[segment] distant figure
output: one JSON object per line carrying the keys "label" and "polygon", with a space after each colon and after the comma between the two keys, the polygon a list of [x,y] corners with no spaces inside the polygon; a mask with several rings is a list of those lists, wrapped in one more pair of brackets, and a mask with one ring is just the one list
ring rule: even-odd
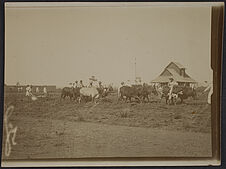
{"label": "distant figure", "polygon": [[77,79],[75,82],[75,88],[78,88],[78,84],[79,86]]}
{"label": "distant figure", "polygon": [[177,86],[179,84],[175,81],[174,80],[173,78],[169,78],[170,82],[169,80],[168,87],[170,88],[169,95],[169,100],[171,100],[172,96],[172,94],[174,86]]}
{"label": "distant figure", "polygon": [[156,89],[157,95],[159,96],[160,102],[163,96],[163,84],[162,86],[159,82],[158,85],[155,86],[155,91]]}
{"label": "distant figure", "polygon": [[30,85],[27,85],[26,90],[26,96],[29,96],[27,97],[32,96],[32,92],[31,87]]}
{"label": "distant figure", "polygon": [[129,81],[128,79],[126,85],[130,87],[132,86],[131,83],[130,79]]}
{"label": "distant figure", "polygon": [[101,81],[99,81],[98,86],[100,89],[104,89],[104,86],[103,86]]}
{"label": "distant figure", "polygon": [[47,89],[45,85],[43,89],[44,95],[47,95]]}
{"label": "distant figure", "polygon": [[39,93],[39,87],[36,87],[36,93]]}
{"label": "distant figure", "polygon": [[158,89],[160,87],[160,83],[154,83],[154,86],[152,86],[156,89]]}
{"label": "distant figure", "polygon": [[72,88],[75,88],[75,83],[72,83]]}
{"label": "distant figure", "polygon": [[194,83],[190,83],[190,87],[192,88],[193,91],[195,88],[195,84]]}
{"label": "distant figure", "polygon": [[88,87],[90,88],[93,87],[93,82],[90,82]]}
{"label": "distant figure", "polygon": [[118,99],[121,97],[120,88],[126,85],[124,84],[126,83],[122,82],[121,83],[118,89]]}
{"label": "distant figure", "polygon": [[204,91],[205,92],[209,90],[207,101],[208,104],[211,104],[211,97],[213,93],[213,84],[212,83],[208,85]]}
{"label": "distant figure", "polygon": [[78,85],[79,89],[80,88],[84,87],[83,82],[81,79],[80,82]]}

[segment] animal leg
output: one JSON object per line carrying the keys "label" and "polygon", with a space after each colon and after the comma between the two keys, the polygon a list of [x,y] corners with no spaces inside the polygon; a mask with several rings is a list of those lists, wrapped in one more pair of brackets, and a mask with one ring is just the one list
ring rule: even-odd
{"label": "animal leg", "polygon": [[138,99],[139,103],[143,102],[141,100],[138,96],[137,96],[134,98]]}
{"label": "animal leg", "polygon": [[148,102],[149,104],[150,100],[148,96],[147,97]]}
{"label": "animal leg", "polygon": [[97,99],[101,96],[98,94],[94,97],[94,102],[97,103]]}

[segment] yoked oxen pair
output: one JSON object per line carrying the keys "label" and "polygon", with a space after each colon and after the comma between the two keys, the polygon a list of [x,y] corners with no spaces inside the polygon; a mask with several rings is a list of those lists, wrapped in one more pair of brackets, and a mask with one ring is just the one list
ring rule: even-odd
{"label": "yoked oxen pair", "polygon": [[176,104],[177,98],[179,98],[181,102],[179,103],[183,103],[185,99],[190,98],[188,97],[193,97],[191,98],[195,99],[197,98],[197,94],[195,89],[190,87],[184,86],[174,86],[172,93],[172,96],[170,101],[169,98],[169,94],[170,88],[168,86],[164,86],[160,89],[159,87],[157,90],[160,95],[161,101],[163,97],[164,98],[166,99],[166,103],[169,104]]}
{"label": "yoked oxen pair", "polygon": [[134,98],[140,102],[144,102],[147,98],[148,103],[150,100],[149,98],[152,92],[153,93],[156,95],[157,93],[154,87],[150,86],[146,84],[143,85],[139,85],[125,86],[120,87],[118,93],[118,100],[125,100],[125,101],[129,100],[131,103],[132,99],[133,98]]}

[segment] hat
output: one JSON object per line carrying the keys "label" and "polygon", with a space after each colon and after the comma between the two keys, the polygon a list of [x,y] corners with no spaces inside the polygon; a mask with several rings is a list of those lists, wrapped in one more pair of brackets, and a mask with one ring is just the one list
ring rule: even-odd
{"label": "hat", "polygon": [[96,81],[98,80],[94,77],[96,76],[92,76],[88,79],[94,81]]}

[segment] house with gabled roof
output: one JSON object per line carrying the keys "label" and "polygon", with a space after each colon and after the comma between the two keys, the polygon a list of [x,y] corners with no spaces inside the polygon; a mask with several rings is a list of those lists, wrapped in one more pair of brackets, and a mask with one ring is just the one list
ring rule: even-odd
{"label": "house with gabled roof", "polygon": [[179,85],[184,85],[189,86],[190,84],[194,84],[198,83],[185,72],[186,68],[182,65],[180,63],[174,62],[170,62],[163,71],[158,77],[151,81],[151,83],[155,83],[166,84],[169,82],[169,78],[173,78]]}

